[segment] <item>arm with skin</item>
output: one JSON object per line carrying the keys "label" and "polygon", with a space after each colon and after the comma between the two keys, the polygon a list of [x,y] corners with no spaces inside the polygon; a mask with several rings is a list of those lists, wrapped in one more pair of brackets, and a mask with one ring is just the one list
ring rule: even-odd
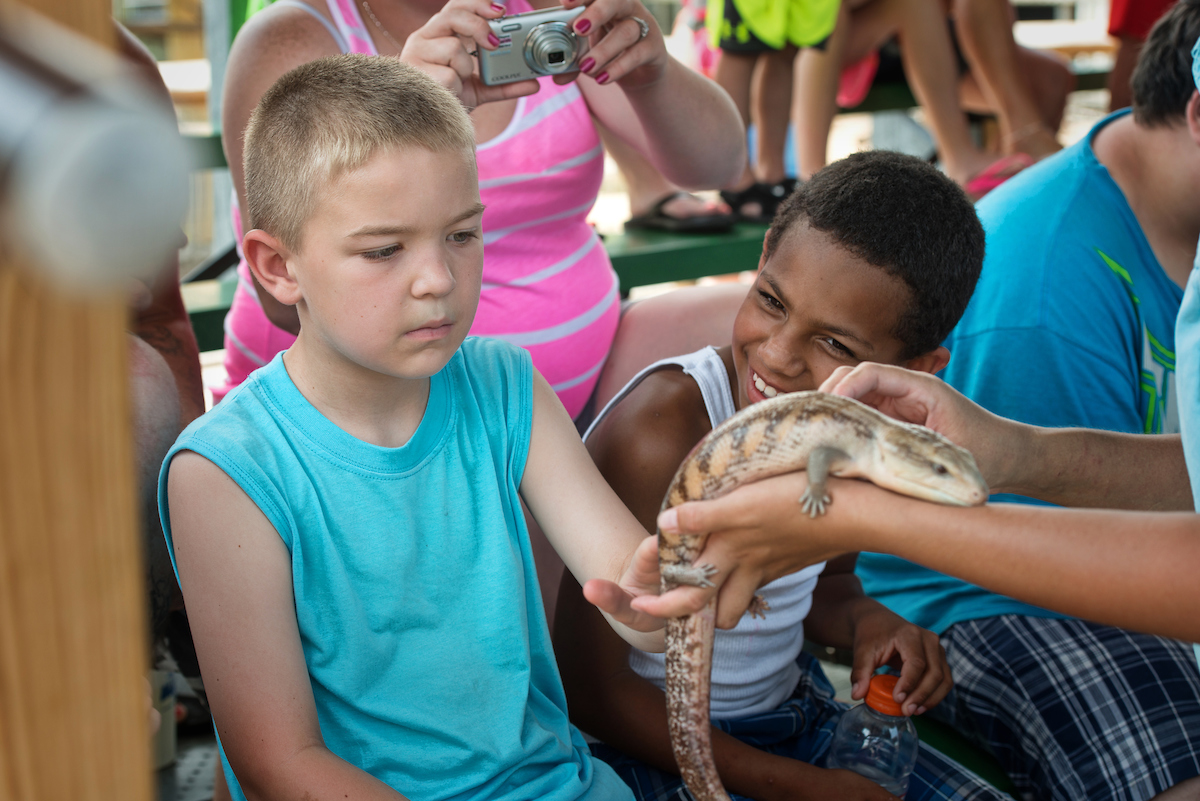
{"label": "arm with skin", "polygon": [[906,715],[920,714],[941,702],[952,686],[951,673],[939,638],[932,632],[912,624],[864,594],[860,580],[854,573],[857,554],[845,554],[829,561],[814,590],[812,608],[805,622],[805,637],[820,644],[853,650],[852,698],[865,698],[873,672],[884,664],[899,669],[901,674],[894,690],[894,699],[901,704]]}
{"label": "arm with skin", "polygon": [[636,148],[669,180],[684,188],[704,189],[728,185],[739,174],[747,157],[744,130],[732,99],[716,84],[669,57],[660,76],[643,84],[621,84],[622,92],[611,86],[598,84],[587,78],[580,78],[580,86],[594,116],[609,129]]}
{"label": "arm with skin", "polygon": [[[598,610],[586,601],[578,584],[564,575],[557,604],[554,644],[573,722],[588,733],[631,756],[664,771],[678,774],[668,730],[664,692],[629,668],[629,646],[611,630]],[[695,381],[677,371],[661,371],[646,378],[640,386],[609,414],[588,440],[588,448],[605,478],[647,531],[651,532],[666,489],[679,463],[710,427]],[[712,738],[714,755],[721,778],[730,791],[758,799],[892,798],[875,786],[850,774],[825,770],[759,750],[713,727]]]}
{"label": "arm with skin", "polygon": [[[661,514],[658,522],[663,528],[714,533],[700,558],[722,568],[719,617],[722,621],[746,608],[757,585],[847,551],[869,551],[892,554],[1028,603],[1105,624],[1188,641],[1200,640],[1200,595],[1195,590],[1200,564],[1200,514],[1045,508],[1006,503],[973,508],[947,507],[900,496],[863,482],[833,479],[830,492],[839,500],[817,521],[794,513],[795,500],[807,484],[799,472],[748,485],[719,500],[686,504]],[[654,615],[656,599],[640,598],[634,607]]]}
{"label": "arm with skin", "polygon": [[[741,119],[730,97],[713,82],[689,69],[667,54],[662,34],[652,14],[638,0],[566,0],[565,7],[589,6],[581,18],[591,24],[591,54],[598,62],[588,76],[572,74],[563,80],[576,80],[595,119],[642,153],[667,179],[685,188],[703,189],[723,186],[739,178],[747,157],[745,134]],[[636,16],[651,25],[646,39],[637,41],[637,28],[622,20]],[[531,0],[536,8],[559,6],[558,0]],[[595,32],[610,24],[615,25],[606,39]],[[602,85],[594,80],[604,71],[610,78]]]}
{"label": "arm with skin", "polygon": [[[663,618],[691,613],[703,604],[704,593],[697,588],[682,587],[660,596],[657,545],[600,475],[563,406],[543,377],[535,371],[533,394],[533,423],[529,452],[520,487],[521,497],[576,581],[600,587],[610,624],[628,643],[647,651],[663,651]],[[659,616],[644,615],[629,605],[634,598],[649,594],[661,599]]]}
{"label": "arm with skin", "polygon": [[185,451],[173,458],[168,479],[169,509],[180,580],[208,696],[227,757],[249,800],[305,798],[309,801],[357,799],[396,801],[404,797],[358,768],[333,755],[323,743],[296,620],[289,553],[271,523],[236,483],[214,464],[196,453]]}
{"label": "arm with skin", "polygon": [[1193,501],[1180,436],[1131,434],[1075,428],[1053,429],[1026,425],[988,412],[936,377],[892,366],[864,363],[853,368],[839,367],[820,389],[862,401],[897,419],[929,427],[971,451],[992,491],[1022,494],[1065,506],[1170,511],[1193,510]]}
{"label": "arm with skin", "polygon": [[[298,9],[281,6],[267,8],[252,17],[240,30],[230,50],[222,98],[222,142],[245,228],[246,201],[243,165],[243,133],[253,111],[264,94],[286,72],[316,59],[340,53],[339,47],[326,29],[311,15]],[[259,300],[268,319],[276,326],[294,335],[299,332],[299,319],[295,308],[281,303],[262,288],[252,276]]]}

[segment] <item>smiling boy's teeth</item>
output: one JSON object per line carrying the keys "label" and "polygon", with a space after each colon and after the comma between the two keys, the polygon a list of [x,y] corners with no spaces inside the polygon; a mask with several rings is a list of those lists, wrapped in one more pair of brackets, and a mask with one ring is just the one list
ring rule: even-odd
{"label": "smiling boy's teeth", "polygon": [[766,386],[765,389],[761,390],[765,396],[769,398],[773,398],[777,396],[778,392],[775,388],[770,386]]}
{"label": "smiling boy's teeth", "polygon": [[760,392],[764,392],[766,388],[766,384],[757,374],[753,374],[753,382],[755,386]]}

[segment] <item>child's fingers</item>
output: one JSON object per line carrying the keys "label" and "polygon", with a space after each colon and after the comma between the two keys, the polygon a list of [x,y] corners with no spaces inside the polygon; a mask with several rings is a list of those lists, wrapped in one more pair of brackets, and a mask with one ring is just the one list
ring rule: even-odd
{"label": "child's fingers", "polygon": [[869,688],[870,681],[876,670],[882,663],[876,650],[872,648],[855,648],[853,654],[853,662],[851,674],[852,690],[851,697],[855,700],[860,700],[865,697]]}
{"label": "child's fingers", "polygon": [[900,679],[897,683],[894,695],[906,714],[916,714],[938,703],[950,689],[951,683],[950,673],[941,644],[934,633],[922,630],[915,643],[907,642],[900,649],[903,661]]}

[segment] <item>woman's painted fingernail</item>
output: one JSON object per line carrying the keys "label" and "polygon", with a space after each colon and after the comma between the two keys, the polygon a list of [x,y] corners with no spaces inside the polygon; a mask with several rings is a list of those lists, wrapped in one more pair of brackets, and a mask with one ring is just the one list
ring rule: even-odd
{"label": "woman's painted fingernail", "polygon": [[499,40],[497,36],[493,33],[488,33],[488,41],[493,47],[497,47],[499,44]]}
{"label": "woman's painted fingernail", "polygon": [[587,73],[595,64],[594,58],[588,57],[580,64],[580,71]]}
{"label": "woman's painted fingernail", "polygon": [[586,19],[581,19],[576,22],[575,29],[578,34],[585,34],[591,29],[591,23]]}
{"label": "woman's painted fingernail", "polygon": [[492,3],[491,6],[492,10],[502,14],[506,12],[506,7],[502,5],[496,3]]}
{"label": "woman's painted fingernail", "polygon": [[597,83],[602,84],[606,83],[609,79],[609,74],[605,71],[599,74],[596,78]]}

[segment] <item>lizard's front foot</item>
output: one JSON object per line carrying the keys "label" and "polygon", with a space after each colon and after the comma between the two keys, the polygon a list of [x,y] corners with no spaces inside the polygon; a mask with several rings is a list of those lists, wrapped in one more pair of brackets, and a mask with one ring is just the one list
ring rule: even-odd
{"label": "lizard's front foot", "polygon": [[703,588],[710,588],[715,585],[708,579],[719,571],[718,567],[707,563],[695,565],[695,564],[672,563],[660,565],[661,576],[665,579],[678,585],[696,586]]}
{"label": "lizard's front foot", "polygon": [[819,498],[814,494],[812,484],[804,490],[800,500],[803,512],[808,514],[812,518],[823,515],[826,511],[827,506],[832,502],[830,496],[822,492]]}
{"label": "lizard's front foot", "polygon": [[766,612],[770,610],[769,604],[763,596],[756,594],[752,599],[747,609],[752,618],[766,618]]}

